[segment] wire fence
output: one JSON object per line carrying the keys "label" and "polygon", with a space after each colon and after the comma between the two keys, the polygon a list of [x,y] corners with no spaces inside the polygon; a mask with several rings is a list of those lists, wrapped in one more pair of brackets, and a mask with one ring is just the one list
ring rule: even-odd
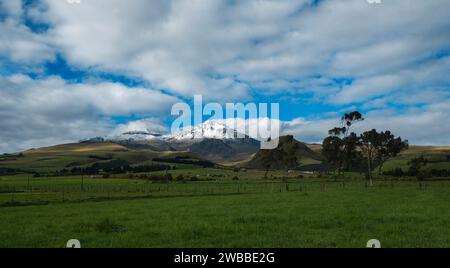
{"label": "wire fence", "polygon": [[340,181],[334,181],[284,182],[278,182],[191,182],[153,183],[149,182],[133,183],[94,183],[84,182],[79,184],[43,185],[22,184],[18,185],[0,185],[0,207],[39,205],[55,203],[73,203],[77,202],[118,200],[129,199],[192,196],[221,195],[244,194],[301,192],[305,193],[312,192],[348,191],[366,189],[370,190],[396,188],[400,187],[415,190],[440,189],[450,190],[450,181],[432,182],[402,182],[388,181],[378,182],[372,187],[365,181],[352,182]]}

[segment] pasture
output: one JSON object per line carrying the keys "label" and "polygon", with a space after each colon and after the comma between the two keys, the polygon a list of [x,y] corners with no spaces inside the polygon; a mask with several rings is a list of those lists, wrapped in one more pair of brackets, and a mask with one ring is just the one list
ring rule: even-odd
{"label": "pasture", "polygon": [[[84,247],[324,247],[364,247],[368,239],[379,239],[384,247],[448,247],[450,243],[450,182],[444,179],[419,183],[415,181],[385,179],[376,181],[375,186],[369,187],[360,174],[346,174],[344,179],[331,176],[320,176],[290,174],[283,172],[271,172],[265,180],[261,171],[236,172],[224,169],[193,169],[171,171],[173,178],[182,173],[186,179],[182,181],[158,182],[119,175],[108,178],[97,176],[48,177],[34,178],[27,175],[0,176],[0,247],[64,247],[67,240],[74,238],[79,239]],[[191,180],[192,176],[199,180]]]}

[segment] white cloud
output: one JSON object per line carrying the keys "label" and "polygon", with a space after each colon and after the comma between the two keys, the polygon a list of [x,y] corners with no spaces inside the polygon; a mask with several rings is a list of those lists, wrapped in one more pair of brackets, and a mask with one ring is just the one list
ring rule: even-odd
{"label": "white cloud", "polygon": [[129,88],[120,84],[110,83],[80,84],[70,84],[58,77],[53,77],[35,80],[25,75],[13,75],[15,76],[0,77],[0,114],[1,122],[0,135],[2,141],[0,145],[0,151],[12,151],[22,149],[27,149],[27,146],[39,146],[56,144],[60,142],[72,142],[81,139],[109,133],[115,127],[110,116],[127,116],[131,114],[159,114],[163,117],[169,115],[171,105],[179,100],[175,98],[146,88]]}
{"label": "white cloud", "polygon": [[[380,131],[391,130],[394,134],[410,141],[411,144],[418,145],[437,145],[450,144],[450,136],[445,134],[450,132],[450,101],[444,100],[421,109],[414,109],[404,113],[399,113],[394,111],[382,110],[375,110],[364,115],[365,120],[356,124],[352,130],[357,133],[360,133],[374,128]],[[339,118],[329,118],[310,121],[299,118],[288,122],[284,122],[283,132],[286,134],[294,134],[296,138],[303,141],[321,143],[324,137],[328,136],[328,130],[340,125]]]}
{"label": "white cloud", "polygon": [[[378,5],[370,5],[364,0],[328,1],[298,0],[251,0],[245,1],[169,0],[87,0],[75,5],[64,1],[44,0],[24,9],[20,0],[0,1],[0,74],[15,72],[5,68],[12,63],[20,70],[27,68],[39,69],[59,53],[71,66],[89,72],[98,71],[142,78],[153,90],[142,88],[129,88],[118,83],[105,82],[72,84],[54,76],[35,80],[25,77],[3,77],[0,86],[0,112],[18,120],[25,120],[28,114],[34,121],[35,135],[23,140],[23,147],[60,119],[74,129],[91,126],[99,132],[113,128],[113,123],[107,122],[111,116],[140,114],[145,117],[154,117],[175,99],[157,90],[190,99],[195,94],[203,94],[206,100],[239,101],[252,100],[252,96],[288,93],[290,97],[308,93],[309,102],[325,102],[336,106],[337,111],[349,106],[359,105],[368,109],[389,109],[398,104],[405,106],[429,105],[419,111],[422,120],[412,120],[408,109],[388,120],[400,119],[392,126],[422,143],[426,143],[426,135],[419,137],[421,122],[429,122],[428,130],[443,126],[429,119],[435,116],[445,120],[448,110],[435,111],[431,108],[449,99],[450,45],[450,22],[447,18],[450,2],[446,0],[390,0]],[[286,124],[309,140],[319,139],[333,120],[324,119],[318,123]],[[49,30],[38,33],[27,26],[26,22],[49,24]],[[336,82],[336,78],[350,79],[353,83],[343,85]],[[447,141],[435,137],[438,132],[431,134],[428,142]],[[14,136],[4,130],[0,136]],[[2,121],[18,127],[3,117]],[[72,134],[66,137],[84,136]]]}
{"label": "white cloud", "polygon": [[[87,1],[77,5],[70,5],[63,1],[45,0],[48,10],[39,16],[54,25],[47,35],[52,44],[64,53],[70,63],[79,66],[138,75],[149,81],[157,88],[165,89],[182,96],[191,96],[196,93],[215,99],[228,99],[249,98],[249,88],[269,80],[284,81],[289,84],[291,80],[301,81],[307,85],[312,76],[319,75],[326,77],[355,77],[355,83],[361,87],[352,90],[364,91],[367,87],[364,83],[396,79],[390,75],[415,65],[421,65],[423,60],[440,51],[449,49],[450,22],[444,19],[450,6],[450,2],[444,0],[426,1],[407,1],[397,0],[387,1],[380,5],[371,5],[363,0],[333,1],[321,1],[316,7],[308,0],[290,1],[188,1],[161,1],[135,0],[132,4],[119,0],[105,0]],[[396,90],[397,82],[383,82],[383,94]],[[296,91],[312,91],[320,95],[324,94],[320,88],[301,88]],[[350,102],[343,93],[344,102]],[[272,91],[267,86],[263,91]]]}
{"label": "white cloud", "polygon": [[8,15],[2,20],[0,20],[0,68],[5,59],[12,62],[27,65],[36,65],[54,58],[54,51],[46,35],[34,33],[28,27],[23,24],[21,2],[20,0],[0,1],[0,10],[4,9]]}
{"label": "white cloud", "polygon": [[138,131],[146,132],[150,132],[150,133],[154,132],[162,134],[166,133],[169,129],[157,119],[153,118],[148,118],[134,121],[130,121],[126,123],[117,125],[117,126],[112,132],[107,135],[112,137],[120,135],[127,132]]}

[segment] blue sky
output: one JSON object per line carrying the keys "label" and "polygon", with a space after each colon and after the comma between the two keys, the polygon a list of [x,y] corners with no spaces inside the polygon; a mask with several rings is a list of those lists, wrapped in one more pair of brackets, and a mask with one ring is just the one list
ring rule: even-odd
{"label": "blue sky", "polygon": [[416,144],[450,145],[450,107],[450,22],[447,17],[450,10],[450,2],[445,0],[418,1],[394,0],[370,5],[366,0],[328,1],[299,0],[295,1],[205,1],[155,1],[83,0],[78,5],[65,1],[0,0],[0,118],[2,126],[0,133],[0,152],[8,152],[107,135],[115,131],[139,126],[150,129],[165,129],[171,124],[170,109],[174,103],[181,101],[191,102],[195,94],[201,94],[206,101],[225,103],[230,102],[280,103],[280,118],[285,133],[289,133],[306,142],[320,142],[342,113],[358,110],[365,114],[366,120],[355,130],[362,131],[370,128],[389,129]]}

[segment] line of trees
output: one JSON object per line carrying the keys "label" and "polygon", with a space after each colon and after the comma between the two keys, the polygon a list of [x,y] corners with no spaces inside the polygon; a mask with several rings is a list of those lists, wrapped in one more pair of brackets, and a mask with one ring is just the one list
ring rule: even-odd
{"label": "line of trees", "polygon": [[160,171],[175,169],[176,168],[169,165],[159,164],[145,165],[133,166],[127,161],[118,159],[106,162],[96,163],[88,167],[75,167],[71,169],[63,169],[56,173],[61,176],[70,175],[95,175],[103,173],[118,174],[130,172],[134,173],[138,173]]}
{"label": "line of trees", "polygon": [[409,146],[408,141],[394,135],[390,130],[378,132],[376,129],[364,132],[358,135],[351,130],[355,124],[364,120],[362,114],[357,111],[345,114],[341,119],[341,126],[329,130],[329,136],[324,139],[323,143],[322,154],[328,164],[336,170],[339,176],[344,171],[362,170],[365,169],[367,178],[372,186],[373,178],[372,172],[378,165],[378,173],[381,174],[382,168],[386,161],[398,155],[401,151],[406,150]]}
{"label": "line of trees", "polygon": [[182,164],[186,164],[198,166],[202,166],[204,168],[210,167],[214,167],[215,165],[214,163],[206,160],[199,160],[187,158],[180,157],[177,157],[173,158],[153,158],[152,161],[157,162],[167,163]]}

